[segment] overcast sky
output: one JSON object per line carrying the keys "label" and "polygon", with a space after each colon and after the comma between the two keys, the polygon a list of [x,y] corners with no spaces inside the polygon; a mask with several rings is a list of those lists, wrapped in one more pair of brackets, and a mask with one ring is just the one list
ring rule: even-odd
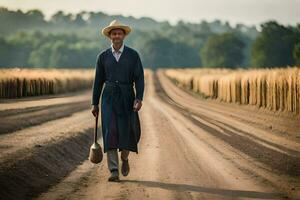
{"label": "overcast sky", "polygon": [[110,14],[121,14],[125,16],[133,16],[138,18],[144,16],[153,18],[158,21],[167,20],[172,24],[174,24],[179,20],[194,22],[199,22],[204,19],[208,21],[212,21],[219,18],[222,21],[229,21],[230,25],[235,25],[237,23],[243,23],[249,25],[257,25],[270,19],[274,19],[283,24],[288,25],[286,24],[294,25],[300,22],[300,0],[0,0],[0,5],[14,10],[19,9],[25,10],[37,8],[43,11],[47,19],[58,10],[62,10],[67,12],[76,13],[84,10],[87,11],[101,11]]}

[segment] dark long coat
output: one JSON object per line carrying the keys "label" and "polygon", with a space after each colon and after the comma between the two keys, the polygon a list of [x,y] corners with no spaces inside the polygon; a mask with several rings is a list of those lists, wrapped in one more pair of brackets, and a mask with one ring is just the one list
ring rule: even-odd
{"label": "dark long coat", "polygon": [[[106,153],[108,149],[117,148],[121,151],[123,149],[129,150],[138,153],[138,149],[137,145],[140,139],[141,132],[140,121],[138,112],[133,112],[133,105],[134,99],[143,100],[144,88],[144,69],[139,55],[137,51],[125,45],[123,51],[118,61],[117,62],[112,53],[112,47],[102,51],[97,56],[95,71],[95,78],[93,84],[92,105],[98,105],[101,93],[102,91],[101,101],[101,119],[104,153]],[[103,85],[104,87],[103,92],[102,92]]]}

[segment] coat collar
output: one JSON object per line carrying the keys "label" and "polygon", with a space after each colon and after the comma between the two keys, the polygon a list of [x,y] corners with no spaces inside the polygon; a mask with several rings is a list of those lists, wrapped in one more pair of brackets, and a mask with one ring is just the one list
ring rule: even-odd
{"label": "coat collar", "polygon": [[[118,50],[122,53],[123,52],[125,44],[124,46],[124,41],[120,49]],[[113,44],[111,44],[111,50],[113,54],[116,50],[113,48]]]}
{"label": "coat collar", "polygon": [[115,59],[115,62],[119,63],[121,59],[122,61],[123,59],[123,57],[127,55],[125,55],[127,51],[127,49],[128,47],[123,43],[122,47],[120,49],[123,47],[122,52],[118,61],[117,62],[114,56],[113,53],[114,47],[113,49],[112,44],[109,49],[108,47],[108,53],[113,59],[114,61]]}

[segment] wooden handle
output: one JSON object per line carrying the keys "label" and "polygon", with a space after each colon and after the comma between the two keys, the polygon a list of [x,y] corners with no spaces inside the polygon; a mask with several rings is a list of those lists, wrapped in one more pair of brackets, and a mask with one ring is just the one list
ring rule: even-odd
{"label": "wooden handle", "polygon": [[98,142],[97,141],[97,134],[98,120],[98,114],[95,118],[95,123],[94,136],[94,143]]}

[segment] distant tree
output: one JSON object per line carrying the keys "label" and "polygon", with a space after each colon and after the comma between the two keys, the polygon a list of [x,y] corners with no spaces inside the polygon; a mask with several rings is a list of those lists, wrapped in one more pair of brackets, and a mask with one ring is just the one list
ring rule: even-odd
{"label": "distant tree", "polygon": [[298,66],[300,66],[300,43],[297,43],[299,44],[295,45],[293,52],[293,56],[295,60],[295,64]]}
{"label": "distant tree", "polygon": [[36,9],[31,9],[33,10],[29,10],[24,14],[27,15],[31,20],[32,21],[36,23],[40,22],[40,23],[44,22],[44,15],[40,10]]}
{"label": "distant tree", "polygon": [[23,11],[19,10],[15,11],[9,10],[8,9],[4,7],[0,7],[0,27],[1,25],[0,34],[3,35],[8,35],[20,30],[31,30],[34,28],[38,28],[42,29],[47,22],[44,20],[44,16],[42,12],[36,9],[30,10],[25,13]]}
{"label": "distant tree", "polygon": [[58,41],[54,43],[52,47],[51,52],[49,63],[49,66],[53,67],[57,66],[64,67],[71,66],[71,61],[70,52],[68,48],[68,45],[63,41]]}
{"label": "distant tree", "polygon": [[28,34],[24,31],[21,31],[7,38],[7,42],[9,43],[10,48],[8,49],[9,53],[11,56],[11,58],[9,66],[27,67],[31,66],[28,63],[28,59],[31,52],[34,48],[35,38]]}
{"label": "distant tree", "polygon": [[53,24],[64,25],[70,25],[70,24],[72,21],[72,14],[68,13],[70,14],[66,14],[62,11],[57,11],[51,18],[51,22],[55,23]]}
{"label": "distant tree", "polygon": [[209,38],[202,49],[201,49],[200,53],[202,64],[205,67],[224,67],[233,68],[237,67],[242,63],[244,58],[243,51],[243,50],[245,46],[244,42],[237,36],[233,33],[222,33],[224,34],[220,34],[209,37]]}
{"label": "distant tree", "polygon": [[171,50],[173,46],[172,42],[166,38],[153,38],[155,39],[150,39],[147,41],[145,43],[143,52],[145,65],[152,67],[150,68],[165,67],[170,66],[173,64]]}
{"label": "distant tree", "polygon": [[176,43],[172,42],[170,39],[162,37],[148,39],[145,41],[143,51],[141,51],[144,59],[144,65],[152,68],[165,67],[179,67],[200,66],[199,58],[196,51],[192,48],[183,43],[178,42]]}
{"label": "distant tree", "polygon": [[11,52],[11,46],[4,38],[0,37],[0,66],[3,67],[9,67],[11,62],[11,58],[12,60],[13,58],[11,54],[12,50]]}
{"label": "distant tree", "polygon": [[79,13],[75,15],[74,24],[78,26],[82,26],[86,25],[86,21],[83,19],[83,15],[86,13],[83,12],[81,13]]}
{"label": "distant tree", "polygon": [[251,61],[252,67],[274,67],[285,66],[294,64],[293,51],[295,44],[300,41],[300,36],[293,28],[284,26],[279,24],[275,21],[270,21],[261,25],[262,29],[261,34],[257,37],[252,46],[251,53]]}
{"label": "distant tree", "polygon": [[32,51],[30,54],[28,62],[31,66],[36,67],[49,67],[50,63],[50,56],[52,53],[52,46],[53,44],[48,42],[43,44],[38,48]]}

